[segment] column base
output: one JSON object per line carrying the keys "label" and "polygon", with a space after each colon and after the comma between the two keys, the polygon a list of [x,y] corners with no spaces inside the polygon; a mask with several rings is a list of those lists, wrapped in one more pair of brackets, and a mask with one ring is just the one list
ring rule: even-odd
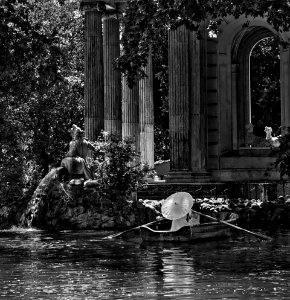
{"label": "column base", "polygon": [[210,177],[209,173],[205,172],[201,172],[183,171],[169,171],[165,178],[166,183],[205,183],[210,182]]}
{"label": "column base", "polygon": [[207,183],[211,182],[211,177],[209,172],[203,171],[205,172],[193,172],[192,175],[193,181],[196,183]]}

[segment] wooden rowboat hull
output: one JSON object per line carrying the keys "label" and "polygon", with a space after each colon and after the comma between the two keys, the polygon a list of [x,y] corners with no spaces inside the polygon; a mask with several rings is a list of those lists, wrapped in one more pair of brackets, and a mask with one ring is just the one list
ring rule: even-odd
{"label": "wooden rowboat hull", "polygon": [[[197,225],[191,226],[185,226],[176,231],[170,231],[172,221],[165,219],[158,221],[152,222],[153,224],[142,225],[132,229],[123,232],[114,237],[115,238],[122,239],[127,241],[140,242],[168,242],[172,243],[177,242],[187,242],[193,243],[201,241],[205,241],[221,239],[230,237],[232,228],[230,225],[235,223],[238,219],[238,215],[234,213],[220,213],[219,217],[221,221],[212,221],[206,222],[204,218],[201,218],[201,223]],[[226,220],[226,224],[222,222]],[[226,217],[229,217],[228,221]]]}
{"label": "wooden rowboat hull", "polygon": [[140,236],[143,242],[192,242],[194,243],[200,241],[221,239],[230,237],[231,233],[231,229],[230,224],[234,224],[238,219],[238,215],[233,213],[220,213],[221,220],[225,220],[226,215],[229,219],[227,221],[228,225],[224,223],[217,221],[206,222],[203,220],[199,225],[189,226],[185,226],[176,231],[172,231],[168,230],[166,223],[158,226],[145,226],[147,225],[140,226]]}
{"label": "wooden rowboat hull", "polygon": [[213,240],[225,238],[229,237],[231,234],[231,228],[224,224],[216,222],[218,223],[212,223],[197,225],[192,227],[188,226],[183,227],[176,231],[164,231],[154,230],[149,227],[145,226],[140,226],[140,234],[142,241],[147,242],[196,242],[204,240]]}

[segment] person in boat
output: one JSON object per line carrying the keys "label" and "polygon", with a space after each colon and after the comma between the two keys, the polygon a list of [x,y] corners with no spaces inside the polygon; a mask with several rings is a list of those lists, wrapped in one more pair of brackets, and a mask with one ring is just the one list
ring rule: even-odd
{"label": "person in boat", "polygon": [[192,226],[199,225],[200,223],[200,215],[197,214],[191,211],[191,212],[187,214],[183,217],[178,219],[172,220],[171,229],[169,230],[173,231],[176,231],[185,226]]}
{"label": "person in boat", "polygon": [[84,175],[85,180],[94,179],[94,174],[90,171],[86,161],[86,158],[89,150],[95,151],[95,147],[84,137],[84,131],[75,124],[72,126],[71,132],[72,136],[72,140],[69,145],[69,150],[66,154],[64,159],[61,162],[61,166],[67,170],[69,174],[78,175]]}

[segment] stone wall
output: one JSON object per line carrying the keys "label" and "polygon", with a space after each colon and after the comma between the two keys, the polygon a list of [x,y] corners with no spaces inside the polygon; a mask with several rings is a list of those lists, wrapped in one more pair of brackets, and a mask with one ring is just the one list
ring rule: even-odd
{"label": "stone wall", "polygon": [[21,226],[35,227],[42,229],[51,229],[55,230],[66,229],[115,229],[135,227],[155,220],[156,216],[160,215],[160,202],[152,200],[136,200],[133,194],[122,196],[114,193],[110,190],[100,192],[95,188],[85,188],[82,184],[78,185],[59,182],[51,171],[43,180],[35,192],[26,209],[21,218]]}

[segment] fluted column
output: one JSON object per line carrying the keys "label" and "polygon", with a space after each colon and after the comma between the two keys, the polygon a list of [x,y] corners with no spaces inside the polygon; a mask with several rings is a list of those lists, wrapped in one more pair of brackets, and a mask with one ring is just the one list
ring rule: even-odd
{"label": "fluted column", "polygon": [[154,167],[154,117],[153,94],[153,81],[152,58],[151,54],[150,52],[145,72],[149,76],[139,80],[139,113],[140,135],[140,147],[141,159],[142,163],[148,163],[150,167]]}
{"label": "fluted column", "polygon": [[91,140],[96,140],[102,129],[104,129],[104,85],[103,62],[103,48],[102,25],[102,16],[105,6],[103,2],[93,2],[90,4],[85,4],[83,8],[85,12],[85,89],[84,93],[85,111],[84,117],[85,119],[85,128],[86,136]]}
{"label": "fluted column", "polygon": [[281,49],[280,54],[280,75],[281,85],[280,89],[281,93],[281,125],[284,126],[289,127],[290,125],[290,47],[285,47]]}
{"label": "fluted column", "polygon": [[[190,150],[189,146],[190,140],[190,122],[189,118],[190,114],[190,84],[189,80],[190,76],[190,58],[189,53],[190,33],[183,24],[175,30],[169,31],[169,55],[168,59],[169,85],[169,120],[170,142],[170,172],[180,172],[185,174],[190,171]],[[170,174],[173,176],[179,177],[175,174]]]}
{"label": "fluted column", "polygon": [[127,80],[124,75],[122,78],[122,138],[130,138],[134,142],[137,152],[141,151],[140,150],[140,144],[139,123],[139,86],[138,81],[134,86],[130,88],[127,84]]}
{"label": "fluted column", "polygon": [[129,88],[126,83],[126,79],[127,78],[123,77],[122,82],[122,138],[130,138],[134,141],[136,146],[136,150],[138,151],[140,150],[139,141],[139,88],[138,84],[133,86],[132,88]]}
{"label": "fluted column", "polygon": [[121,97],[121,76],[120,71],[116,70],[113,65],[114,61],[120,54],[119,24],[119,21],[116,15],[108,15],[103,18],[104,44],[104,112],[104,129],[108,132],[113,134],[122,135]]}
{"label": "fluted column", "polygon": [[201,92],[200,88],[201,84],[201,68],[200,70],[201,59],[200,42],[197,38],[197,34],[193,32],[189,32],[189,43],[190,67],[190,73],[189,80],[191,89],[190,92],[190,101],[189,105],[190,113],[190,147],[191,167],[191,171],[193,171],[195,177],[199,177],[200,180],[202,176],[206,176],[205,162],[206,152],[205,143],[206,145],[205,122],[205,107],[204,100],[201,96]]}

